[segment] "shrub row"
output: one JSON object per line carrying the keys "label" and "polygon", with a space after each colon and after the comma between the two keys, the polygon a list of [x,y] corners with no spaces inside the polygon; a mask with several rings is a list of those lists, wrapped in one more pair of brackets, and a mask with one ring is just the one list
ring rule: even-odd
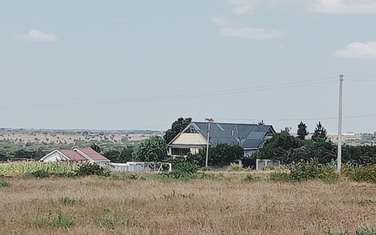
{"label": "shrub row", "polygon": [[[334,182],[338,180],[339,176],[336,171],[334,164],[321,164],[315,160],[311,160],[306,162],[302,161],[296,164],[290,165],[286,171],[281,170],[270,173],[270,180],[275,181],[297,181],[320,180],[326,182]],[[359,166],[345,165],[342,172],[342,176],[346,177],[354,181],[359,182],[363,182],[376,183],[376,165],[363,166]]]}
{"label": "shrub row", "polygon": [[0,164],[0,176],[31,176],[39,178],[43,178],[51,176],[59,176],[66,177],[83,176],[91,175],[108,176],[110,172],[101,166],[94,164],[81,164],[81,165],[65,163],[50,163],[29,162],[19,163]]}
{"label": "shrub row", "polygon": [[353,166],[349,165],[345,167],[343,171],[343,174],[352,180],[356,181],[357,182],[363,182],[376,183],[376,165],[360,166]]}
{"label": "shrub row", "polygon": [[277,171],[270,174],[270,179],[273,181],[300,181],[317,180],[321,180],[327,182],[335,182],[339,177],[335,170],[335,168],[333,165],[325,164],[321,164],[315,160],[311,160],[306,162],[302,161],[296,164],[293,164],[288,167],[288,171]]}

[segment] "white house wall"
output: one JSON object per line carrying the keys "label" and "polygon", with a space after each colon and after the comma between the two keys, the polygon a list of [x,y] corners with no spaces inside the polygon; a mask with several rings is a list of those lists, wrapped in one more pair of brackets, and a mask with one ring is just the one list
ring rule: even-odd
{"label": "white house wall", "polygon": [[207,143],[206,139],[200,134],[198,133],[183,133],[171,144],[176,145],[206,145]]}
{"label": "white house wall", "polygon": [[66,161],[66,158],[62,156],[62,154],[58,152],[53,152],[55,153],[50,154],[47,158],[43,159],[43,162],[53,162]]}

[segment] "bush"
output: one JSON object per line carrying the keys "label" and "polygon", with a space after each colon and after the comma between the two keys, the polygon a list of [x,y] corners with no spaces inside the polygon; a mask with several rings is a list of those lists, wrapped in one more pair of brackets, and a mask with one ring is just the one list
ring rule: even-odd
{"label": "bush", "polygon": [[290,165],[289,172],[280,171],[272,172],[270,175],[270,180],[275,181],[300,181],[317,180],[321,180],[329,183],[337,181],[339,177],[335,170],[335,168],[331,165],[325,164],[321,164],[314,160],[310,160],[312,161],[306,162],[302,161],[296,164]]}
{"label": "bush", "polygon": [[367,166],[346,166],[343,171],[343,174],[348,177],[352,180],[359,182],[363,182],[376,183],[376,165],[371,165]]}
{"label": "bush", "polygon": [[68,229],[74,225],[74,219],[70,216],[64,215],[59,213],[58,215],[52,217],[49,222],[49,226],[55,228]]}
{"label": "bush", "polygon": [[333,166],[326,164],[321,164],[317,162],[319,161],[314,160],[310,160],[312,161],[306,162],[303,161],[293,165],[290,168],[290,176],[291,180],[298,181],[303,181],[319,179],[325,181],[332,182],[337,180],[338,176]]}
{"label": "bush", "polygon": [[191,178],[196,174],[198,170],[198,166],[195,164],[191,162],[187,161],[182,161],[173,165],[173,171],[169,173],[167,173],[168,176],[177,179],[184,179]]}
{"label": "bush", "polygon": [[76,172],[76,175],[79,176],[87,176],[91,175],[104,176],[109,176],[110,174],[110,172],[106,169],[96,164],[89,164],[91,163],[87,164],[80,165]]}
{"label": "bush", "polygon": [[31,173],[32,176],[39,178],[45,178],[49,177],[49,172],[45,169],[42,169],[32,172]]}
{"label": "bush", "polygon": [[3,180],[0,180],[0,188],[9,187],[9,183]]}

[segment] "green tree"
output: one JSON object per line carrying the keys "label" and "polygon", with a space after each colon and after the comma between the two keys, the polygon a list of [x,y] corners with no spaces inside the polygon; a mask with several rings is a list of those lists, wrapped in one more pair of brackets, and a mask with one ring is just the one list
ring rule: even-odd
{"label": "green tree", "polygon": [[0,162],[3,161],[7,161],[8,159],[8,158],[5,152],[1,150],[0,151]]}
{"label": "green tree", "polygon": [[110,160],[115,163],[124,163],[129,162],[134,160],[134,154],[135,156],[134,147],[132,146],[125,146],[121,151],[114,149],[109,150],[104,153],[104,156]]}
{"label": "green tree", "polygon": [[167,146],[166,142],[163,138],[159,137],[153,137],[149,139],[140,144],[137,150],[136,157],[138,161],[147,162],[159,162],[165,160],[167,157]]}
{"label": "green tree", "polygon": [[119,162],[124,163],[129,162],[134,160],[135,156],[135,151],[133,150],[135,150],[133,146],[127,146],[125,149],[124,147],[120,153],[119,158]]}
{"label": "green tree", "polygon": [[167,130],[164,136],[164,140],[168,143],[177,135],[182,131],[192,122],[192,118],[181,118],[183,117],[179,118],[174,122],[169,130]]}
{"label": "green tree", "polygon": [[334,145],[332,145],[332,143],[324,141],[306,141],[304,146],[290,150],[285,160],[283,161],[286,163],[296,163],[300,161],[303,161],[308,162],[313,160],[319,163],[324,164],[330,163],[332,161],[336,159],[336,149]]}
{"label": "green tree", "polygon": [[45,156],[46,152],[44,152],[42,148],[38,148],[38,149],[33,151],[32,158],[35,160],[39,160],[43,157]]}
{"label": "green tree", "polygon": [[327,139],[327,132],[326,130],[322,125],[320,121],[317,125],[317,126],[313,134],[312,139],[312,140],[317,142],[320,141],[326,141]]}
{"label": "green tree", "polygon": [[242,159],[244,155],[244,151],[242,147],[238,145],[219,144],[213,147],[209,150],[209,165],[212,166],[227,166],[237,160],[241,160]]}
{"label": "green tree", "polygon": [[266,142],[263,147],[255,156],[255,158],[266,159],[280,160],[283,163],[289,163],[292,161],[289,159],[290,153],[293,149],[299,148],[303,146],[304,142],[295,137],[291,135],[286,131],[282,131],[279,133],[274,134],[272,138],[267,141]]}
{"label": "green tree", "polygon": [[298,126],[297,134],[299,139],[301,140],[305,140],[305,137],[309,134],[307,130],[307,125],[305,123],[301,122],[300,123]]}
{"label": "green tree", "polygon": [[[244,156],[244,151],[242,147],[238,145],[219,144],[214,146],[210,146],[209,151],[209,166],[213,166],[220,167],[227,166],[237,160],[241,160]],[[204,149],[197,155],[192,155],[188,156],[188,160],[192,161],[198,165],[203,167],[205,164],[206,153],[206,149]]]}
{"label": "green tree", "polygon": [[95,143],[93,143],[90,147],[95,151],[99,153],[101,153],[102,150],[101,149],[99,145]]}
{"label": "green tree", "polygon": [[117,163],[124,163],[120,161],[119,162],[120,156],[120,151],[112,149],[107,151],[106,150],[103,155],[112,162]]}

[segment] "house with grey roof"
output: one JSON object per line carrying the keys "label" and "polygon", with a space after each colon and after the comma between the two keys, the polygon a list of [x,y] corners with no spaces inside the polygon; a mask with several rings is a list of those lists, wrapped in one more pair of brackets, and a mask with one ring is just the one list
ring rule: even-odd
{"label": "house with grey roof", "polygon": [[209,144],[213,146],[214,145],[222,144],[237,145],[241,146],[244,150],[245,157],[250,156],[261,148],[267,139],[271,138],[275,131],[271,125],[257,124],[218,123],[214,122],[210,124],[210,130],[208,122],[191,122],[188,126],[171,141],[168,145],[168,153],[172,156],[185,156],[189,154],[197,154],[200,150],[205,148],[207,145],[208,133],[209,135]]}

